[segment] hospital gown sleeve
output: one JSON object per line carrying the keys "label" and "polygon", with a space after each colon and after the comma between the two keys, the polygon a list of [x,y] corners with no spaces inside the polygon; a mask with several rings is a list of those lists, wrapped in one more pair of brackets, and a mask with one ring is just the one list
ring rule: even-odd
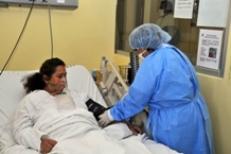
{"label": "hospital gown sleeve", "polygon": [[124,120],[131,117],[144,109],[145,106],[148,106],[148,103],[152,97],[155,91],[158,86],[158,82],[163,68],[163,60],[161,56],[157,56],[155,57],[147,57],[147,59],[144,59],[144,61],[140,67],[136,75],[135,79],[130,87],[128,92],[121,100],[116,103],[114,107],[109,110],[109,115],[111,115],[113,120],[119,121]]}
{"label": "hospital gown sleeve", "polygon": [[30,101],[28,98],[24,98],[20,103],[19,107],[16,112],[15,115],[13,123],[13,132],[15,139],[18,144],[23,145],[29,148],[39,151],[40,147],[40,138],[42,135],[46,135],[34,129],[33,128],[34,123],[31,115],[35,113],[35,111],[30,103]]}

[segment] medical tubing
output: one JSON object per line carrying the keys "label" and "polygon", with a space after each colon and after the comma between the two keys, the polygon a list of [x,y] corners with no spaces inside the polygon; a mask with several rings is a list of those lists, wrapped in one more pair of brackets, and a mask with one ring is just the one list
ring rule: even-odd
{"label": "medical tubing", "polygon": [[20,41],[23,34],[30,18],[34,5],[35,0],[32,0],[32,4],[30,8],[29,12],[27,16],[21,32],[14,47],[6,61],[2,69],[1,68],[0,76],[1,76],[5,69],[11,59],[11,58],[13,55],[19,43],[19,41]]}

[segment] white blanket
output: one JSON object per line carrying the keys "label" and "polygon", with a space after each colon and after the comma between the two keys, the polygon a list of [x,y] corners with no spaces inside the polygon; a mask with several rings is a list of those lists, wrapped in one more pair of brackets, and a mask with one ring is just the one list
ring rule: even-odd
{"label": "white blanket", "polygon": [[[44,91],[36,91],[26,96],[21,103],[18,112],[17,110],[16,118],[14,124],[14,132],[17,142],[26,146],[39,150],[39,139],[41,135],[45,134],[49,136],[49,137],[58,141],[58,144],[54,148],[51,153],[54,154],[93,154],[97,153],[102,154],[141,154],[150,154],[150,152],[141,141],[141,138],[128,138],[124,140],[118,140],[111,137],[104,130],[100,128],[92,113],[88,112],[85,108],[79,107],[76,108],[67,112],[61,112],[57,109],[55,98]],[[80,98],[80,96],[74,94],[73,98]]]}
{"label": "white blanket", "polygon": [[[40,90],[41,91],[36,91],[29,94],[21,101],[20,106],[16,113],[13,132],[15,136],[16,141],[20,144],[33,149],[39,151],[40,141],[40,137],[45,134],[59,142],[55,146],[51,152],[51,154],[123,154],[149,154],[153,153],[149,149],[142,140],[145,139],[141,136],[135,136],[127,138],[122,140],[117,138],[112,137],[106,130],[100,128],[92,113],[82,106],[84,103],[81,101],[86,101],[86,96],[80,93],[72,92],[70,94],[74,101],[77,108],[70,110],[60,110],[57,106],[56,98],[47,93],[46,91]],[[165,149],[164,153],[175,153],[175,152],[162,146],[162,149]],[[150,141],[147,145],[150,145]]]}
{"label": "white blanket", "polygon": [[84,109],[79,109],[72,113],[71,113],[65,117],[53,122],[52,129],[50,124],[41,124],[41,128],[46,130],[49,132],[50,136],[54,136],[54,138],[59,138],[58,141],[60,141],[54,148],[50,154],[142,154],[150,154],[155,153],[162,154],[162,153],[166,154],[175,153],[175,152],[167,148],[162,145],[155,143],[155,149],[153,146],[154,142],[145,139],[142,135],[134,136],[121,140],[114,138],[104,130],[98,127],[98,125],[92,115]]}
{"label": "white blanket", "polygon": [[103,154],[110,154],[108,153],[115,154],[141,154],[139,153],[147,154],[151,154],[148,150],[144,145],[138,138],[136,139],[129,138],[125,140],[121,140],[121,141],[114,139],[107,135],[107,134],[104,130],[99,128],[94,118],[91,113],[90,113],[84,109],[79,109],[61,117],[57,117],[54,121],[53,118],[47,118],[43,121],[41,120],[36,126],[36,128],[45,132],[52,138],[57,139],[58,143],[52,151],[51,153],[54,154],[59,153],[59,154],[63,153],[68,154],[96,154],[94,153]]}

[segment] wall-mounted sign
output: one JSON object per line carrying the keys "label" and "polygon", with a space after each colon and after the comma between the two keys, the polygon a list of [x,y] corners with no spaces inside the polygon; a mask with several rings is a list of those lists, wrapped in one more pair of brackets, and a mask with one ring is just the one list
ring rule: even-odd
{"label": "wall-mounted sign", "polygon": [[194,0],[175,0],[174,13],[174,18],[178,18],[191,19],[192,17],[193,10]]}
{"label": "wall-mounted sign", "polygon": [[200,30],[199,37],[199,41],[197,59],[197,65],[200,66],[207,68],[218,70],[220,62],[221,49],[222,43],[223,31],[221,30],[202,29],[200,29]]}

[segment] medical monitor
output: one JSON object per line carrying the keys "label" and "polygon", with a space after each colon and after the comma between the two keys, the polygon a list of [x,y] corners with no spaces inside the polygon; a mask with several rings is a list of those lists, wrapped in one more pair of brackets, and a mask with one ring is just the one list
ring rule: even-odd
{"label": "medical monitor", "polygon": [[[59,7],[63,8],[72,9],[76,9],[78,6],[78,0],[34,0],[34,3],[36,5],[43,6],[47,6],[49,3],[49,6]],[[5,6],[12,5],[18,5],[22,6],[31,5],[33,1],[33,0],[0,0],[0,4],[3,6],[4,4]]]}

